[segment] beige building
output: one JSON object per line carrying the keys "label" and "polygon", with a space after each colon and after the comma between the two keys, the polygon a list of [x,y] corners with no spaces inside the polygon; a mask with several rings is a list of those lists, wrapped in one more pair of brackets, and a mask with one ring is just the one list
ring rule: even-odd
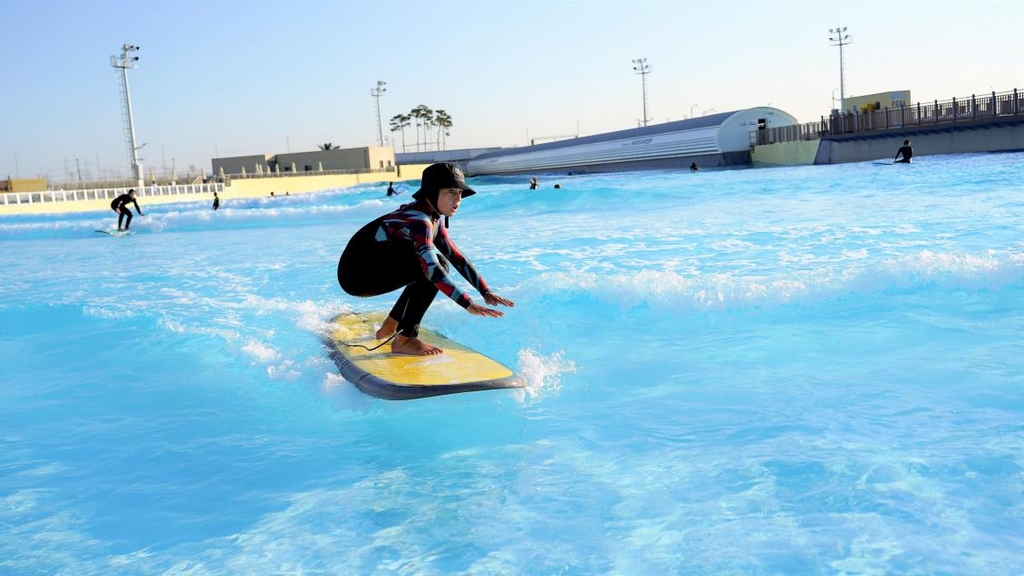
{"label": "beige building", "polygon": [[263,154],[261,155],[254,155],[220,158],[216,158],[212,159],[213,174],[218,175],[253,174],[270,171],[270,163],[274,156],[273,154]]}
{"label": "beige building", "polygon": [[876,110],[881,110],[886,108],[893,109],[897,109],[903,106],[908,106],[912,103],[910,90],[898,90],[845,98],[843,102],[845,112],[850,113],[857,113],[870,112]]}
{"label": "beige building", "polygon": [[33,178],[31,179],[10,179],[0,180],[0,192],[10,192],[14,193],[21,192],[34,192],[47,190],[47,180],[44,178]]}
{"label": "beige building", "polygon": [[378,172],[395,170],[395,155],[392,147],[367,147],[287,153],[254,155],[212,159],[213,174],[217,176],[247,174],[325,172]]}

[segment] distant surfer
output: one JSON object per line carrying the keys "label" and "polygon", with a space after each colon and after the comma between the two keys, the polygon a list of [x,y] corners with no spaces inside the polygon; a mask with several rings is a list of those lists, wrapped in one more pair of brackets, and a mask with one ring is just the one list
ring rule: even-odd
{"label": "distant surfer", "polygon": [[[127,193],[116,197],[110,204],[112,210],[118,213],[118,231],[128,231],[133,216],[127,204],[133,204],[138,215],[143,215],[136,200],[135,189],[130,189]],[[125,222],[122,228],[122,221]]]}
{"label": "distant surfer", "polygon": [[696,162],[692,162],[690,166],[690,170],[691,172],[695,172],[699,171],[699,168]]}
{"label": "distant surfer", "polygon": [[909,140],[904,140],[903,145],[898,150],[894,159],[894,163],[911,163],[911,159],[913,155],[913,151]]}
{"label": "distant surfer", "polygon": [[397,193],[394,188],[393,183],[394,182],[389,182],[389,184],[387,190],[387,196],[392,196],[397,194]]}
{"label": "distant surfer", "polygon": [[215,190],[214,195],[214,199],[212,207],[213,210],[218,210],[220,205],[220,199],[217,192]]}
{"label": "distant surfer", "polygon": [[419,324],[438,292],[442,292],[474,316],[502,317],[502,311],[475,303],[468,294],[456,286],[448,270],[451,264],[480,294],[487,305],[512,307],[515,303],[490,291],[484,280],[450,238],[446,230],[449,217],[454,216],[463,198],[475,195],[475,191],[466,184],[462,171],[452,163],[436,163],[423,170],[420,189],[412,195],[415,201],[368,223],[353,235],[339,260],[337,275],[340,286],[348,294],[361,297],[376,296],[405,287],[382,326],[375,332],[378,340],[395,337],[390,346],[393,353],[417,355],[440,355],[444,351],[419,339]]}
{"label": "distant surfer", "polygon": [[536,190],[538,186],[538,181],[536,177],[531,177],[530,181],[530,185],[529,189],[532,190]]}

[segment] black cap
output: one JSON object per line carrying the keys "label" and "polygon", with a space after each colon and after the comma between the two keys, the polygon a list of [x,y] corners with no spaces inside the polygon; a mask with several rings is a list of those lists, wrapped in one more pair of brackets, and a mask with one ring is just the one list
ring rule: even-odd
{"label": "black cap", "polygon": [[457,165],[450,163],[435,163],[423,170],[420,188],[412,196],[417,199],[429,198],[440,189],[453,188],[461,189],[463,198],[473,195],[477,192],[467,185],[462,171]]}

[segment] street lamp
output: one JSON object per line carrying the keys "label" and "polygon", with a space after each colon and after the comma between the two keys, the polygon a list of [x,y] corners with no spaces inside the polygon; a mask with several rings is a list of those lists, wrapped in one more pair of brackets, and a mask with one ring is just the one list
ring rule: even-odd
{"label": "street lamp", "polygon": [[694,111],[693,113],[694,108],[698,107],[700,105],[698,104],[692,104],[690,107],[690,117],[691,119],[694,118]]}
{"label": "street lamp", "polygon": [[120,56],[110,56],[112,67],[120,69],[122,77],[122,97],[125,108],[124,116],[125,120],[125,133],[132,172],[137,182],[137,186],[141,188],[144,184],[144,176],[138,151],[142,147],[136,145],[135,128],[128,81],[128,68],[136,68],[139,57],[130,55],[139,50],[138,46],[124,43]]}
{"label": "street lamp", "polygon": [[643,118],[642,123],[645,128],[648,124],[647,107],[646,84],[646,75],[651,73],[651,66],[646,63],[646,58],[632,59],[634,65],[633,70],[642,77],[643,105]]}
{"label": "street lamp", "polygon": [[383,147],[384,143],[381,111],[380,104],[380,99],[382,95],[386,90],[386,82],[382,81],[377,81],[376,88],[371,90],[371,95],[376,101],[378,127],[379,145]]}
{"label": "street lamp", "polygon": [[844,57],[843,46],[852,42],[851,36],[846,33],[847,27],[837,27],[829,30],[830,33],[829,40],[832,46],[838,46],[840,50],[840,107],[845,109],[845,90]]}

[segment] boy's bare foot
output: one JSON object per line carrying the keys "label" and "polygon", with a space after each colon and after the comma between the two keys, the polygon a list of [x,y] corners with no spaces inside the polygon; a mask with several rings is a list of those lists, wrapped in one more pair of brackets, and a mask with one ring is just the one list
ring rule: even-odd
{"label": "boy's bare foot", "polygon": [[388,316],[384,321],[381,327],[376,332],[374,337],[378,340],[384,340],[390,337],[396,333],[398,324],[398,321]]}
{"label": "boy's bare foot", "polygon": [[436,355],[443,354],[443,349],[431,345],[417,338],[409,337],[398,334],[392,342],[391,347],[392,352],[397,354],[420,355]]}

